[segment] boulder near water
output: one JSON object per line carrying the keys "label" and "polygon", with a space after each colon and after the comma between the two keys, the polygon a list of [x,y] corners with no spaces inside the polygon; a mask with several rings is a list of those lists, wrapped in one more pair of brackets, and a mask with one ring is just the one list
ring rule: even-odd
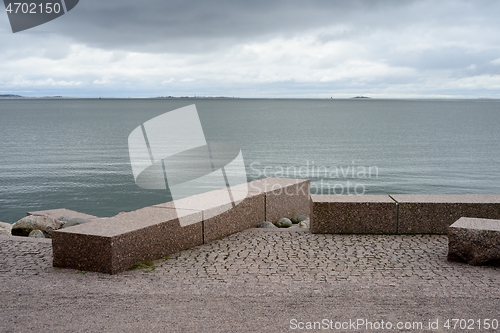
{"label": "boulder near water", "polygon": [[262,228],[277,228],[277,226],[276,226],[272,223],[268,221],[265,221],[263,222],[257,227]]}
{"label": "boulder near water", "polygon": [[292,226],[292,221],[290,219],[286,218],[282,217],[284,218],[280,218],[275,224],[277,227],[282,228],[288,228]]}
{"label": "boulder near water", "polygon": [[57,219],[65,222],[62,227],[62,228],[66,228],[90,222],[92,220],[86,218],[76,217],[72,218],[67,216],[62,216]]}
{"label": "boulder near water", "polygon": [[44,233],[40,230],[35,230],[31,231],[28,237],[37,238],[45,238],[45,237]]}
{"label": "boulder near water", "polygon": [[296,215],[292,217],[291,220],[293,224],[299,224],[301,222],[310,219],[307,216],[303,215]]}
{"label": "boulder near water", "polygon": [[59,229],[66,223],[55,218],[44,216],[31,215],[23,218],[16,222],[12,227],[12,235],[17,236],[28,236],[34,230],[40,230],[44,233],[45,237],[51,238],[51,231]]}
{"label": "boulder near water", "polygon": [[5,235],[9,236],[13,234],[11,234],[12,225],[8,223],[2,222],[0,222],[0,235]]}

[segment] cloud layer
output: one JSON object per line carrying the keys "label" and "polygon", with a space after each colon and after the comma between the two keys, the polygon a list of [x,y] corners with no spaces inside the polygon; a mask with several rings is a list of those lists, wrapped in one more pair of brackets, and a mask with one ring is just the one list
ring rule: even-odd
{"label": "cloud layer", "polygon": [[500,11],[499,1],[273,1],[137,1],[103,2],[84,0],[69,13],[47,24],[16,34],[11,33],[6,14],[0,14],[0,93],[16,93],[29,96],[58,95],[90,97],[94,96],[137,97],[175,95],[216,95],[250,97],[348,97],[355,95],[367,95],[375,97],[485,97],[500,98],[500,24],[496,14]]}

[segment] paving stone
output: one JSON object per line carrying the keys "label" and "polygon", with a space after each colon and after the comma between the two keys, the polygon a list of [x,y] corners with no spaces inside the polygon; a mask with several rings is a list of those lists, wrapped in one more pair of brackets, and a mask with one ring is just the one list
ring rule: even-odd
{"label": "paving stone", "polygon": [[[498,289],[498,283],[492,279],[500,270],[495,267],[477,272],[477,277],[472,276],[473,271],[466,265],[459,265],[446,261],[447,247],[447,237],[439,235],[416,235],[412,236],[390,235],[327,235],[293,231],[285,232],[266,232],[259,229],[251,229],[216,241],[171,255],[167,260],[155,261],[156,268],[153,274],[163,276],[167,279],[180,279],[193,282],[199,279],[230,282],[238,281],[243,282],[257,279],[263,276],[281,276],[285,274],[295,281],[309,280],[316,281],[320,279],[331,282],[355,277],[373,284],[386,283],[399,283],[402,276],[408,277],[407,282],[430,281],[442,283],[441,276],[447,276],[443,283],[451,285],[458,281],[483,279],[492,288]],[[377,271],[383,272],[382,277]],[[182,272],[182,276],[177,275]]]}

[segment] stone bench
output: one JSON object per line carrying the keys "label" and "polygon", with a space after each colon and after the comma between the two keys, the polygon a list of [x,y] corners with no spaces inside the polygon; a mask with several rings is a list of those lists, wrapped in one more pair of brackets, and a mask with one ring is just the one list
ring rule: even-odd
{"label": "stone bench", "polygon": [[448,260],[454,260],[465,261],[469,264],[474,265],[480,265],[490,263],[500,264],[500,220],[471,218],[463,217],[448,227],[449,248],[448,246]]}
{"label": "stone bench", "polygon": [[368,234],[446,234],[448,226],[463,216],[481,218],[500,219],[500,195],[484,195],[480,194],[464,195],[413,195],[399,194],[397,195],[311,195],[312,203],[312,212],[311,233],[319,233],[340,234],[345,233]]}
{"label": "stone bench", "polygon": [[311,195],[313,207],[312,212],[311,224],[310,228],[312,233],[335,234],[395,234],[397,231],[397,216],[396,203],[387,195]]}
{"label": "stone bench", "polygon": [[230,198],[245,197],[237,204],[229,199],[227,189],[208,192],[178,200],[116,215],[110,218],[99,218],[87,223],[58,230],[52,233],[53,266],[114,274],[125,270],[134,264],[146,260],[153,260],[250,228],[255,227],[265,220],[274,221],[281,217],[290,217],[297,214],[310,215],[310,180],[271,178],[267,178],[229,188]]}
{"label": "stone bench", "polygon": [[398,208],[398,233],[403,234],[447,234],[448,227],[460,218],[465,216],[477,218],[500,219],[500,195],[469,194],[451,195],[430,195],[426,194],[418,195],[399,194],[390,196],[397,202]]}

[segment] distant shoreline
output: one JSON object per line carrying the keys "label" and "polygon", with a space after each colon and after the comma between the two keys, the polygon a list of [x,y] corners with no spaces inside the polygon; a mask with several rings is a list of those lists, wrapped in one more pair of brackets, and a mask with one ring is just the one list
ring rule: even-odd
{"label": "distant shoreline", "polygon": [[76,97],[56,95],[57,96],[24,96],[12,94],[0,94],[0,100],[74,100],[326,100],[334,101],[363,100],[374,100],[379,101],[396,100],[406,101],[410,100],[423,101],[500,101],[500,98],[488,98],[484,97],[466,98],[428,98],[424,97],[404,98],[380,98],[364,96],[363,95],[351,97],[339,97],[335,98],[331,97],[318,98],[308,97],[241,97],[215,96],[167,96],[145,97]]}

